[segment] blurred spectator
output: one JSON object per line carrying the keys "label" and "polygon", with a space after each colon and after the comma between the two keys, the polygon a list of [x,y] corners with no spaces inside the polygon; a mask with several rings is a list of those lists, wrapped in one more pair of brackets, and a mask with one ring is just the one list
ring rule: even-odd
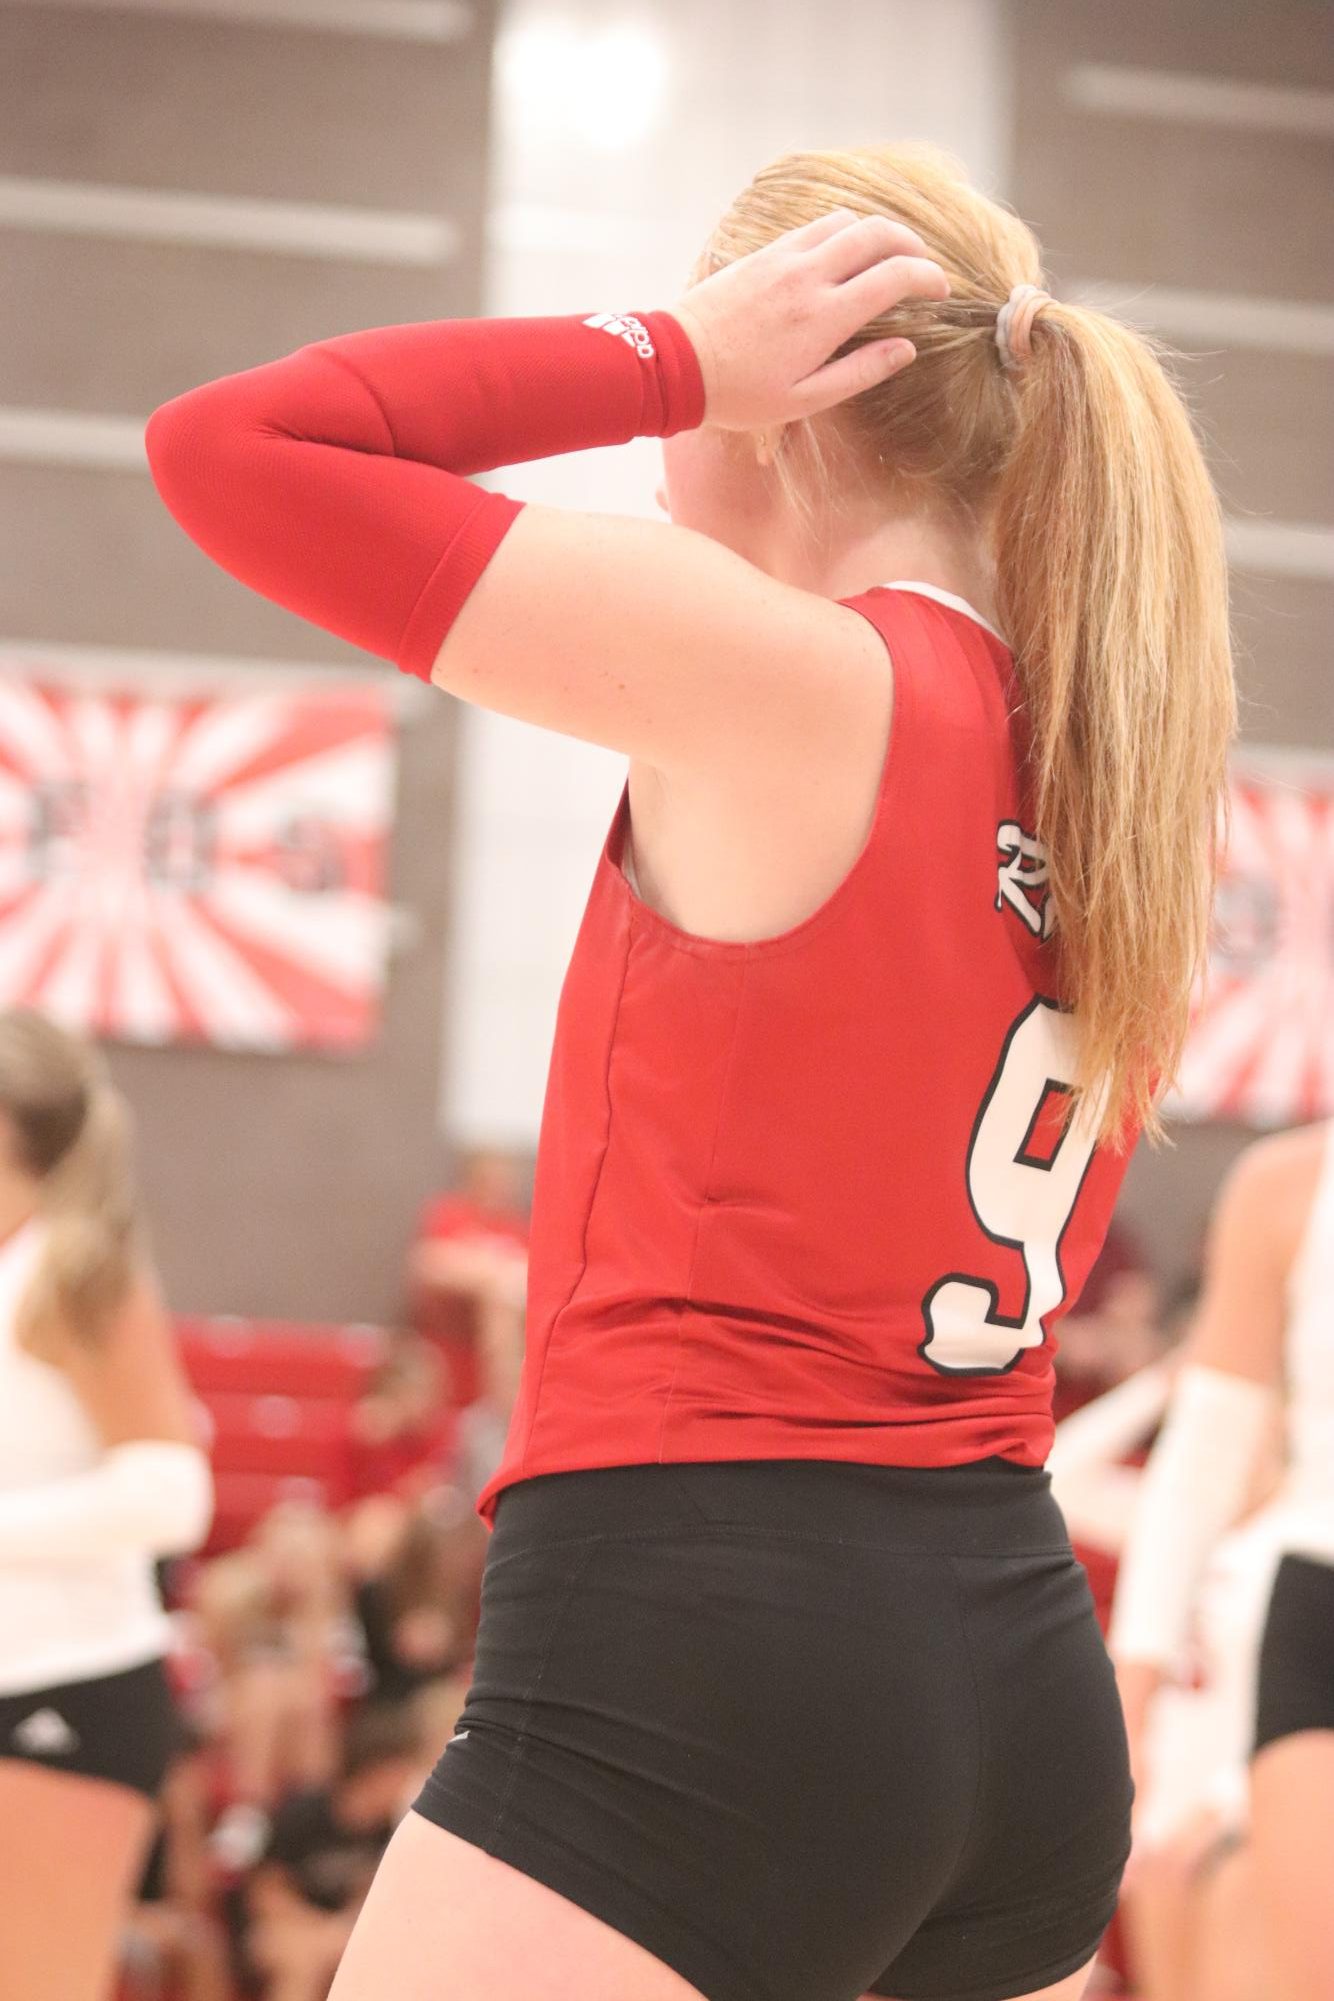
{"label": "blurred spectator", "polygon": [[480,1149],[465,1156],[457,1187],[425,1204],[410,1257],[409,1282],[412,1321],[419,1331],[439,1344],[450,1372],[452,1402],[467,1406],[479,1391],[480,1314],[487,1298],[526,1267],[528,1222],[522,1206],[518,1167],[508,1155]]}
{"label": "blurred spectator", "polygon": [[385,1356],[351,1414],[348,1444],[347,1497],[353,1500],[435,1482],[453,1424],[447,1370],[438,1349],[419,1334],[402,1329],[389,1337]]}
{"label": "blurred spectator", "polygon": [[135,1995],[171,1996],[173,2001],[234,2001],[225,1935],[214,1908],[213,1879],[206,1838],[209,1804],[209,1751],[205,1741],[192,1733],[169,1773],[159,1799],[160,1823],[123,1946],[124,1971],[132,1978]]}
{"label": "blurred spectator", "polygon": [[280,1503],[258,1524],[246,1545],[202,1568],[193,1599],[201,1636],[217,1663],[217,1729],[226,1754],[233,1803],[214,1834],[215,1851],[228,1867],[243,1867],[264,1837],[266,1811],[288,1786],[321,1784],[333,1769],[336,1663],[346,1644],[347,1604],[335,1527],[321,1508],[301,1500]]}
{"label": "blurred spectator", "polygon": [[227,1910],[237,1975],[245,1993],[269,2001],[322,2001],[385,1846],[421,1779],[429,1755],[418,1714],[412,1707],[370,1705],[349,1720],[338,1773],[331,1783],[290,1791],[277,1807],[267,1841],[252,1875],[227,1896]]}
{"label": "blurred spectator", "polygon": [[347,1554],[355,1577],[353,1607],[361,1629],[371,1694],[379,1701],[404,1699],[431,1683],[456,1674],[471,1653],[479,1615],[481,1575],[488,1533],[459,1488],[437,1485],[408,1510],[390,1504],[369,1503],[348,1521]]}

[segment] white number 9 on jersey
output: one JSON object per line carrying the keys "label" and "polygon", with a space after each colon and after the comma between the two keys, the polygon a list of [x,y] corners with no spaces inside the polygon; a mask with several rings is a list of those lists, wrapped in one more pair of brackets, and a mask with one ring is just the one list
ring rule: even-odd
{"label": "white number 9 on jersey", "polygon": [[952,1272],[938,1281],[922,1301],[927,1334],[918,1352],[944,1374],[995,1374],[1010,1370],[1026,1350],[1043,1343],[1045,1317],[1060,1305],[1066,1291],[1058,1252],[1094,1152],[1104,1099],[1089,1100],[1067,1124],[1065,1114],[1076,1068],[1077,1034],[1072,1016],[1037,996],[1012,1025],[972,1134],[966,1171],[969,1200],[980,1228],[989,1239],[1022,1256],[1026,1280],[1023,1310],[1017,1318],[999,1313],[999,1287],[982,1277]]}

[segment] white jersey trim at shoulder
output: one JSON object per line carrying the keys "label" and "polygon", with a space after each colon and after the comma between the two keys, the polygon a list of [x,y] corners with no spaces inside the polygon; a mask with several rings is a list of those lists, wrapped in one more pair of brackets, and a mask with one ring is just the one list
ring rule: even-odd
{"label": "white jersey trim at shoulder", "polygon": [[961,597],[932,584],[918,581],[892,581],[877,587],[889,590],[906,591],[925,596],[967,616],[989,633],[1008,649],[1008,643],[1000,632],[993,626],[969,603]]}

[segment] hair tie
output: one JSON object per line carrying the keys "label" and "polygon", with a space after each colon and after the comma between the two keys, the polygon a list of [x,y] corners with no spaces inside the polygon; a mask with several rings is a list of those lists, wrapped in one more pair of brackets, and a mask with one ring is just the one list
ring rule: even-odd
{"label": "hair tie", "polygon": [[1028,283],[1020,283],[1013,288],[1007,301],[997,315],[995,337],[1002,364],[1007,367],[1016,367],[1031,356],[1031,332],[1034,320],[1043,307],[1052,302],[1051,295],[1038,286]]}

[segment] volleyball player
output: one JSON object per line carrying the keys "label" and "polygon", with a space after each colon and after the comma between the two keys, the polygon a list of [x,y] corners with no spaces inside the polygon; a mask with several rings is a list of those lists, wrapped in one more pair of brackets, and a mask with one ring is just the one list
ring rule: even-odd
{"label": "volleyball player", "polygon": [[1216,1206],[1202,1309],[1166,1425],[1151,1459],[1123,1565],[1111,1633],[1133,1749],[1137,1749],[1155,1692],[1181,1654],[1195,1585],[1218,1539],[1236,1516],[1279,1413],[1285,1418],[1287,1457],[1279,1488],[1267,1510],[1280,1552],[1260,1653],[1250,1780],[1251,1842],[1272,2001],[1325,2001],[1334,1990],[1334,1932],[1327,1893],[1334,1865],[1334,1126],[1316,1125],[1261,1141],[1241,1155]]}
{"label": "volleyball player", "polygon": [[[1269,1500],[1280,1478],[1281,1432],[1277,1425],[1255,1465],[1239,1521],[1221,1535],[1202,1569],[1191,1612],[1190,1661],[1180,1680],[1156,1691],[1137,1763],[1134,1860],[1122,1886],[1123,1929],[1139,2001],[1261,2001],[1267,1992],[1247,1829],[1248,1772],[1260,1641],[1283,1533],[1282,1507]],[[1143,1471],[1125,1461],[1166,1415],[1177,1358],[1151,1364],[1059,1423],[1047,1466],[1068,1527],[1086,1565],[1118,1559],[1131,1533]]]}
{"label": "volleyball player", "polygon": [[125,1112],[93,1051],[36,1013],[0,1013],[0,2001],[100,2001],[109,1988],[120,1926],[129,1909],[152,1827],[153,1803],[173,1751],[172,1712],[163,1667],[168,1631],[153,1575],[153,1559],[193,1549],[207,1533],[212,1502],[208,1461],[195,1443],[189,1397],[175,1361],[164,1311],[137,1235]]}
{"label": "volleyball player", "polygon": [[[150,421],[149,461],[166,505],[213,558],[263,594],[465,699],[628,753],[629,779],[598,867],[562,997],[537,1164],[525,1368],[503,1462],[477,1501],[492,1526],[474,1680],[457,1732],[389,1850],[334,1985],[338,2001],[851,2001],[862,1993],[948,2001],[1077,1996],[1118,1893],[1131,1792],[1111,1669],[1046,1476],[1054,1327],[1098,1251],[1134,1130],[1154,1123],[1154,1084],[1172,1071],[1205,934],[1212,837],[1234,707],[1218,510],[1184,409],[1138,335],[1043,292],[1033,235],[930,153],[874,147],[781,157],[737,197],[673,311],[425,324],[338,337],[177,398]],[[469,473],[640,435],[663,435],[668,524],[566,513],[474,488]]]}

